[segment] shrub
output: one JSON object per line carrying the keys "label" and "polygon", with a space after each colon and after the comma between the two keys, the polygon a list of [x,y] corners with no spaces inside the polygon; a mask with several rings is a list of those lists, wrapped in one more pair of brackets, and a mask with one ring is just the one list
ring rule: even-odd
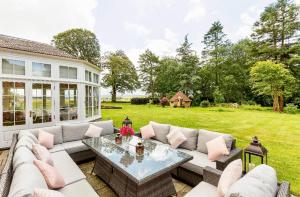
{"label": "shrub", "polygon": [[149,103],[149,99],[147,98],[132,98],[131,100],[131,104],[135,104],[140,105],[141,104],[145,104]]}
{"label": "shrub", "polygon": [[158,98],[150,98],[149,101],[149,103],[154,104],[159,104],[160,103],[160,99]]}
{"label": "shrub", "polygon": [[209,107],[210,106],[210,102],[207,100],[203,100],[202,102],[201,100],[200,106],[203,107]]}
{"label": "shrub", "polygon": [[167,97],[163,97],[160,101],[160,103],[162,106],[163,107],[167,106],[168,104],[169,106],[169,102],[167,98]]}
{"label": "shrub", "polygon": [[289,104],[287,104],[285,108],[285,112],[289,114],[294,114],[298,111],[297,106],[291,103]]}
{"label": "shrub", "polygon": [[216,103],[224,103],[225,101],[224,97],[222,93],[219,89],[218,87],[213,93],[214,101]]}

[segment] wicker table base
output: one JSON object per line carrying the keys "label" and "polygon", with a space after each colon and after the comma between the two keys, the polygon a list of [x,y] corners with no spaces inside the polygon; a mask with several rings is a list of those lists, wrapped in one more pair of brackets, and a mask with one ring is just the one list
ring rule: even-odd
{"label": "wicker table base", "polygon": [[121,197],[165,197],[170,196],[176,194],[176,190],[172,181],[171,172],[166,172],[166,173],[147,182],[141,185],[137,184],[130,179],[123,173],[116,168],[115,168],[110,164],[99,156],[97,155],[93,172],[97,175],[105,182]]}

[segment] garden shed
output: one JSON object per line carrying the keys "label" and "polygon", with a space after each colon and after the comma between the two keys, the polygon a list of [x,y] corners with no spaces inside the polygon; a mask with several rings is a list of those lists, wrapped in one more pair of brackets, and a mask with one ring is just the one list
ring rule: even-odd
{"label": "garden shed", "polygon": [[189,97],[182,92],[180,91],[176,93],[170,100],[170,105],[173,107],[190,107],[191,105],[191,99],[187,98]]}

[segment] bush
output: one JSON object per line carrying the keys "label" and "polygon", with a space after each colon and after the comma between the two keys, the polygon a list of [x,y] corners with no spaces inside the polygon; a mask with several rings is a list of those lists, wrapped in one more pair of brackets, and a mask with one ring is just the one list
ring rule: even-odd
{"label": "bush", "polygon": [[131,104],[142,105],[140,104],[145,104],[149,103],[149,99],[147,98],[132,98],[131,100]]}
{"label": "bush", "polygon": [[207,100],[203,100],[202,102],[201,100],[200,106],[203,107],[209,107],[210,106],[210,102]]}
{"label": "bush", "polygon": [[213,93],[214,101],[216,103],[224,103],[225,101],[225,99],[222,93],[219,89],[218,87]]}
{"label": "bush", "polygon": [[169,106],[169,102],[167,98],[167,97],[163,97],[160,101],[160,103],[162,106],[163,107],[167,106],[168,104]]}
{"label": "bush", "polygon": [[252,100],[248,100],[250,101],[242,101],[241,104],[244,105],[256,105],[256,102]]}
{"label": "bush", "polygon": [[298,110],[297,106],[291,103],[289,104],[287,104],[285,108],[285,112],[289,114],[295,114]]}
{"label": "bush", "polygon": [[154,104],[159,104],[160,103],[160,99],[158,98],[150,98],[149,101],[149,103]]}

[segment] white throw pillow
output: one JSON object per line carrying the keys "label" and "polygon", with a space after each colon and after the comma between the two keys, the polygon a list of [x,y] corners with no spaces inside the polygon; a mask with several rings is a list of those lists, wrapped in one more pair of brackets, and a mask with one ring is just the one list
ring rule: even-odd
{"label": "white throw pillow", "polygon": [[40,160],[47,163],[52,166],[54,166],[54,163],[51,157],[51,155],[49,151],[48,152],[47,148],[41,145],[37,144],[33,144],[32,147],[32,151],[38,160]]}
{"label": "white throw pillow", "polygon": [[208,159],[212,161],[218,160],[220,156],[225,155],[229,155],[229,152],[226,146],[226,144],[224,138],[221,136],[220,136],[206,143],[207,148],[208,152]]}
{"label": "white throw pillow", "polygon": [[103,130],[103,128],[95,126],[96,125],[90,124],[88,129],[85,134],[85,136],[93,138],[97,137],[101,137],[100,136]]}
{"label": "white throw pillow", "polygon": [[171,130],[167,136],[166,136],[172,148],[176,149],[179,145],[186,141],[187,139],[183,133],[182,133],[180,129],[175,129]]}
{"label": "white throw pillow", "polygon": [[237,180],[241,178],[242,174],[242,161],[241,159],[237,159],[228,164],[226,168],[224,170],[220,178],[218,185],[218,193],[223,197],[227,191],[228,191],[232,184],[236,182]]}

